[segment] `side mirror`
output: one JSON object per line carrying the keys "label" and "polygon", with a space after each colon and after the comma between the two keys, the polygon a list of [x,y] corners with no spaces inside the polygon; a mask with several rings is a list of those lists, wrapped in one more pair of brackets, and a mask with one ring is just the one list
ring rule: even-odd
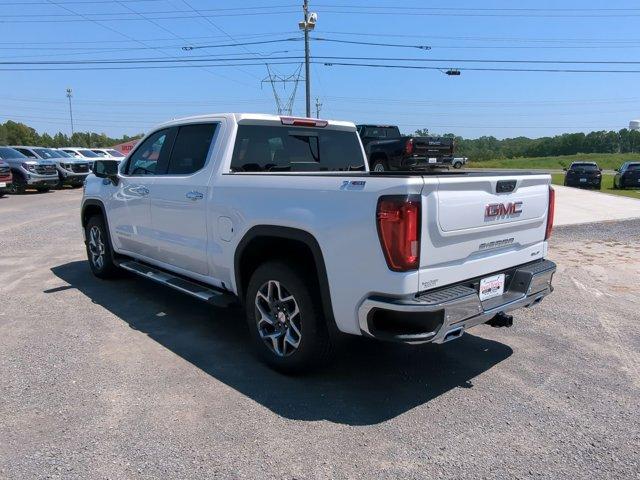
{"label": "side mirror", "polygon": [[616,173],[617,172],[621,171],[619,169],[615,169]]}
{"label": "side mirror", "polygon": [[118,175],[119,167],[119,162],[114,160],[96,160],[93,167],[93,171],[96,177],[108,179],[112,181],[116,186],[119,181]]}
{"label": "side mirror", "polygon": [[598,170],[601,172],[604,170],[601,168]]}

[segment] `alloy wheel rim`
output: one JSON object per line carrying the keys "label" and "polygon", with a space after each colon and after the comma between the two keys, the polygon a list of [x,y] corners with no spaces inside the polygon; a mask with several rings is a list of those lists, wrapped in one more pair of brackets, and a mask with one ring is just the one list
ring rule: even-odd
{"label": "alloy wheel rim", "polygon": [[379,163],[375,165],[374,170],[376,172],[383,172],[384,170],[384,165],[383,165]]}
{"label": "alloy wheel rim", "polygon": [[90,229],[89,236],[89,243],[88,241],[90,256],[91,254],[91,262],[97,269],[101,270],[104,265],[104,259],[105,247],[104,243],[102,239],[102,235],[99,227],[94,226]]}
{"label": "alloy wheel rim", "polygon": [[255,314],[258,332],[262,340],[270,351],[280,357],[290,356],[298,350],[302,336],[301,331],[301,315],[296,299],[279,281],[269,280],[258,289],[255,300]]}

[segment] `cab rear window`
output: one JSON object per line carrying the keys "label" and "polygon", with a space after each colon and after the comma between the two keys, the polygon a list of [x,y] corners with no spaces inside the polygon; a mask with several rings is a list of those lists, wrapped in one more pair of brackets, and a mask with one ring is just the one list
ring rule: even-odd
{"label": "cab rear window", "polygon": [[239,125],[231,165],[231,172],[260,172],[347,171],[364,170],[364,158],[358,137],[355,131],[342,131],[317,128],[305,128],[281,126]]}

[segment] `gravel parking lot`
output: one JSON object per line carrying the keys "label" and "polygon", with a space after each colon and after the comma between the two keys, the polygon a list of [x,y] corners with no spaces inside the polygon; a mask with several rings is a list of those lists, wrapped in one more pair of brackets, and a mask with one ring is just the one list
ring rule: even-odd
{"label": "gravel parking lot", "polygon": [[307,377],[286,377],[268,370],[251,356],[240,311],[216,309],[137,277],[107,282],[92,277],[85,259],[79,223],[80,191],[65,191],[0,198],[0,477],[14,479],[51,478],[168,479],[203,478],[640,478],[640,250],[640,220],[558,228],[553,236],[551,256],[559,265],[555,293],[534,309],[517,312],[513,329],[496,329],[482,325],[447,345],[412,347],[353,339],[344,340],[333,366]]}

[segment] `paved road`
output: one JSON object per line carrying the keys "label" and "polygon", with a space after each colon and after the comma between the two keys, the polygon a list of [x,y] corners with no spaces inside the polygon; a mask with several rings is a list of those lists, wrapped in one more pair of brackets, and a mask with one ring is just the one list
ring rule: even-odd
{"label": "paved road", "polygon": [[104,283],[92,277],[85,262],[78,224],[79,191],[0,198],[0,478],[17,479],[51,478],[167,479],[256,478],[583,478],[638,478],[640,443],[639,303],[640,285],[639,221],[557,229],[552,244],[552,258],[559,262],[555,293],[536,308],[518,313],[513,329],[499,329],[482,326],[444,346],[405,347],[353,339],[344,343],[332,368],[305,378],[287,378],[265,368],[250,355],[238,311],[217,311],[181,295],[136,278]]}
{"label": "paved road", "polygon": [[554,185],[556,193],[556,204],[555,225],[570,225],[597,222],[606,222],[614,220],[636,219],[640,217],[640,200],[611,194],[605,194],[597,191]]}

